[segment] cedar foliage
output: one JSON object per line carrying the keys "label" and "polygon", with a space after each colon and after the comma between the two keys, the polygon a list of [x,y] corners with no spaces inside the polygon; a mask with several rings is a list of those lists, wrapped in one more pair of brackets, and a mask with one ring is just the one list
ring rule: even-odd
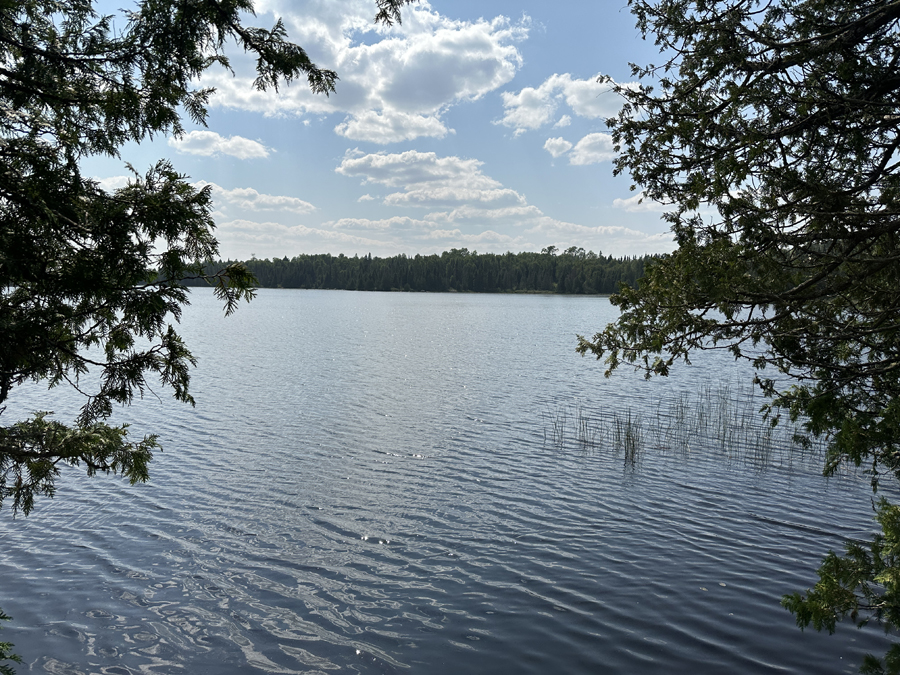
{"label": "cedar foliage", "polygon": [[[610,370],[630,363],[650,375],[666,375],[698,349],[723,349],[757,367],[757,382],[771,399],[770,412],[785,411],[809,433],[830,442],[824,471],[829,476],[846,464],[867,469],[874,489],[900,479],[900,0],[629,0],[640,31],[660,47],[661,63],[632,67],[640,85],[620,85],[603,77],[625,100],[621,113],[608,121],[618,152],[614,171],[629,173],[647,198],[671,206],[667,216],[679,248],[653,265],[635,288],[626,288],[611,299],[622,311],[620,319],[590,338],[580,338],[579,350],[605,360]],[[814,590],[784,598],[800,625],[830,630],[843,617],[861,625],[872,619],[890,631],[900,630],[900,559],[896,555],[900,532],[896,509],[880,501],[876,513],[882,532],[865,548],[851,542],[846,556],[828,555]],[[867,658],[865,672],[900,672],[900,647],[883,660]]]}

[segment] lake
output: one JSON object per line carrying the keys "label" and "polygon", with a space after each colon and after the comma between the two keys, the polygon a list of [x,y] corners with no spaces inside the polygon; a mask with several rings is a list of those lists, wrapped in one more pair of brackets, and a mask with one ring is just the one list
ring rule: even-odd
{"label": "lake", "polygon": [[[789,448],[787,431],[762,440],[747,386],[752,374],[723,354],[704,354],[666,379],[647,380],[626,369],[605,380],[602,363],[575,354],[576,333],[591,335],[617,315],[607,299],[596,297],[260,290],[257,299],[226,319],[211,292],[197,289],[180,331],[200,362],[191,382],[197,408],[177,403],[162,388],[115,415],[137,434],[158,433],[165,450],[152,461],[150,484],[131,487],[117,478],[66,472],[55,500],[42,499],[28,518],[0,511],[0,606],[15,619],[0,633],[26,661],[16,672],[65,674],[216,673],[853,673],[867,651],[881,655],[890,643],[877,627],[841,626],[833,637],[799,629],[779,603],[781,595],[809,587],[824,553],[873,532],[871,493],[866,476],[820,477],[821,457]],[[14,392],[4,420],[41,408],[69,421],[81,403],[69,392],[32,386]]]}

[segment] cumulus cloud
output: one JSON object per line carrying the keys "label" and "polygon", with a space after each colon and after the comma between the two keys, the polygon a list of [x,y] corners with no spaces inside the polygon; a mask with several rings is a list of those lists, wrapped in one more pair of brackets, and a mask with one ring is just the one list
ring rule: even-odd
{"label": "cumulus cloud", "polygon": [[439,184],[459,184],[464,182],[482,188],[493,188],[501,186],[498,182],[483,175],[479,169],[483,162],[473,159],[463,159],[454,156],[440,157],[435,152],[421,152],[413,150],[397,153],[380,153],[363,154],[355,149],[348,152],[336,171],[342,175],[362,178],[364,184],[378,183],[391,187],[408,186],[428,183]]}
{"label": "cumulus cloud", "polygon": [[[332,223],[334,229],[347,232],[357,231],[419,246],[420,250],[432,250],[428,246],[465,247],[501,252],[507,250],[539,250],[549,242],[603,251],[617,255],[640,252],[656,253],[673,249],[671,234],[653,235],[622,227],[590,227],[558,220],[546,215],[536,205],[528,204],[524,196],[483,173],[483,163],[477,160],[416,151],[365,154],[355,149],[348,152],[336,170],[339,174],[360,180],[363,185],[375,184],[396,190],[383,199],[382,206],[398,208],[427,207],[431,209],[420,217],[395,216],[376,220],[348,218]],[[603,151],[603,142],[589,138],[580,150],[585,154]]]}
{"label": "cumulus cloud", "polygon": [[421,115],[392,111],[387,112],[365,111],[357,115],[350,115],[334,129],[336,133],[351,140],[367,141],[383,144],[415,139],[421,137],[432,137],[441,138],[447,135],[448,130],[436,115]]}
{"label": "cumulus cloud", "polygon": [[497,208],[484,208],[477,205],[471,205],[467,204],[453,209],[449,211],[429,213],[425,218],[440,223],[448,223],[468,221],[494,221],[494,227],[501,222],[511,225],[521,225],[526,224],[545,215],[535,205],[525,205]]}
{"label": "cumulus cloud", "polygon": [[526,88],[517,94],[506,92],[502,94],[503,103],[506,111],[500,123],[515,129],[516,134],[520,134],[530,129],[536,129],[548,123],[555,114],[557,103],[549,92],[543,92],[533,88]]}
{"label": "cumulus cloud", "polygon": [[303,225],[286,225],[275,222],[236,219],[218,223],[216,235],[220,243],[220,251],[223,256],[238,259],[247,259],[251,253],[259,257],[279,257],[310,251],[333,252],[337,250],[364,250],[382,246],[382,241],[324,228],[316,228]]}
{"label": "cumulus cloud", "polygon": [[476,100],[510,82],[523,62],[516,44],[528,36],[528,19],[515,23],[501,16],[489,20],[455,21],[441,15],[424,2],[405,8],[402,24],[389,27],[372,25],[373,4],[351,0],[334,5],[269,0],[257,5],[258,12],[273,11],[283,17],[293,41],[303,45],[318,63],[334,68],[340,75],[336,92],[327,97],[311,94],[302,84],[281,88],[279,92],[259,92],[253,88],[249,63],[239,66],[237,78],[222,70],[205,74],[203,84],[218,89],[210,104],[260,112],[272,115],[343,114],[347,117],[335,127],[336,133],[350,139],[384,144],[422,137],[442,137],[451,132],[441,118],[449,108],[462,102]]}
{"label": "cumulus cloud", "polygon": [[386,205],[401,205],[433,208],[469,204],[489,205],[496,208],[517,204],[524,204],[524,198],[514,190],[504,187],[497,181],[483,174],[480,161],[452,156],[440,157],[434,152],[426,153],[412,150],[401,153],[377,153],[359,156],[356,152],[349,152],[336,171],[345,176],[361,178],[364,184],[377,183],[392,188],[403,188],[386,196],[382,202]]}
{"label": "cumulus cloud", "polygon": [[562,242],[561,249],[573,245],[609,255],[618,255],[642,253],[650,254],[672,252],[676,247],[671,232],[648,233],[633,229],[619,226],[586,226],[545,217],[525,232],[543,241]]}
{"label": "cumulus cloud", "polygon": [[266,210],[286,211],[301,214],[307,214],[315,211],[315,207],[310,203],[298,198],[279,195],[273,195],[261,193],[252,188],[237,188],[230,190],[223,188],[217,184],[199,180],[195,185],[202,188],[207,185],[211,186],[214,199],[221,207],[222,203],[242,209],[251,211]]}
{"label": "cumulus cloud", "polygon": [[387,219],[373,220],[361,218],[343,218],[328,224],[336,229],[353,230],[373,230],[382,231],[413,230],[425,229],[433,224],[426,220],[419,220],[403,216],[396,216]]}
{"label": "cumulus cloud", "polygon": [[[598,82],[596,77],[583,80],[573,79],[569,73],[552,75],[537,87],[526,87],[518,92],[503,92],[504,115],[500,123],[515,130],[516,135],[547,125],[554,117],[559,106],[562,102],[576,115],[590,119],[612,117],[621,107],[622,101],[612,90],[610,84]],[[568,125],[571,121],[570,115],[563,115],[555,125],[559,127]],[[637,86],[630,83],[624,86]]]}
{"label": "cumulus cloud", "polygon": [[612,138],[609,134],[601,133],[593,133],[587,135],[577,143],[569,156],[569,163],[575,165],[587,165],[612,160],[616,155],[613,146]]}
{"label": "cumulus cloud", "polygon": [[93,178],[98,183],[99,187],[108,192],[113,192],[128,185],[129,181],[133,180],[133,176],[129,176],[119,175],[121,176],[116,176],[104,178]]}
{"label": "cumulus cloud", "polygon": [[646,199],[642,191],[637,194],[627,199],[616,198],[613,202],[613,207],[630,212],[663,212],[668,209],[662,204]]}
{"label": "cumulus cloud", "polygon": [[572,121],[571,115],[562,115],[560,119],[554,124],[554,128],[561,128],[566,127],[570,125]]}
{"label": "cumulus cloud", "polygon": [[573,147],[572,143],[560,137],[556,138],[548,138],[543,147],[555,158],[560,156],[566,153]]}
{"label": "cumulus cloud", "polygon": [[482,190],[464,186],[440,186],[428,185],[417,188],[391,194],[385,198],[384,203],[388,205],[410,205],[432,207],[474,203],[491,204],[497,207],[512,203],[522,203],[523,197],[515,191],[510,189],[500,189]]}
{"label": "cumulus cloud", "polygon": [[350,150],[335,171],[343,175],[360,179],[363,184],[376,184],[397,190],[383,198],[383,205],[396,208],[423,207],[434,209],[421,218],[395,217],[381,220],[345,219],[335,222],[335,228],[346,230],[376,230],[387,233],[404,231],[406,241],[419,241],[424,246],[471,247],[476,246],[493,250],[525,249],[535,247],[521,234],[498,234],[497,227],[509,227],[519,230],[543,215],[536,207],[527,204],[523,196],[483,173],[481,161],[453,156],[439,156],[433,152],[408,151],[401,153],[382,153],[363,154],[356,150]]}
{"label": "cumulus cloud", "polygon": [[[576,246],[617,255],[629,253],[654,253],[673,250],[671,234],[654,235],[622,227],[591,227],[558,220],[547,215],[517,192],[484,173],[483,163],[477,160],[412,150],[399,153],[380,152],[367,154],[355,149],[347,152],[336,170],[341,175],[357,179],[364,185],[379,185],[394,191],[381,200],[380,208],[399,209],[429,207],[424,215],[407,216],[397,215],[379,219],[345,218],[321,225],[346,234],[352,233],[381,239],[383,251],[391,242],[395,247],[392,251],[413,249],[424,253],[442,249],[465,247],[485,251],[538,250],[550,243],[564,248]],[[594,143],[585,143],[582,150],[586,153],[595,145],[603,146],[594,139]]]}
{"label": "cumulus cloud", "polygon": [[375,199],[376,198],[369,194],[364,194],[357,199],[357,202],[361,202],[360,203],[368,201],[374,201]]}
{"label": "cumulus cloud", "polygon": [[490,230],[475,234],[467,234],[458,229],[452,230],[435,230],[429,233],[429,239],[453,242],[458,245],[463,244],[467,247],[472,246],[487,247],[498,250],[523,250],[531,245],[524,236],[514,236],[503,234]]}
{"label": "cumulus cloud", "polygon": [[179,152],[204,156],[229,155],[241,159],[267,158],[273,150],[256,141],[238,136],[224,137],[215,132],[204,130],[194,130],[180,137],[168,138],[168,144]]}

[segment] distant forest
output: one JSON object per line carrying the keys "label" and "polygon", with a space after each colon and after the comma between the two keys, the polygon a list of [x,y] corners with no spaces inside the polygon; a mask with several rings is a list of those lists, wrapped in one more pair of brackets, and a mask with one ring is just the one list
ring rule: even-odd
{"label": "distant forest", "polygon": [[[633,285],[656,256],[612,258],[574,247],[558,253],[556,247],[547,247],[540,253],[531,252],[498,254],[470,252],[466,249],[453,249],[442,254],[410,257],[403,254],[385,258],[322,254],[243,261],[256,277],[262,288],[328,289],[382,291],[477,292],[485,293],[508,292],[541,292],[571,294],[608,294],[616,292],[621,284]],[[187,285],[202,285],[201,280]]]}

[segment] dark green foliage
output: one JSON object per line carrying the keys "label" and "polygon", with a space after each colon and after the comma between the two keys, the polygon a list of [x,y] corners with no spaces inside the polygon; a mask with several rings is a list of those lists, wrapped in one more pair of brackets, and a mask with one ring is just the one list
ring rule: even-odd
{"label": "dark green foliage", "polygon": [[54,480],[58,475],[60,463],[76,466],[84,464],[89,477],[98,471],[110,472],[127,477],[131,483],[144,482],[148,479],[148,463],[152,457],[152,449],[159,447],[155,435],[147,436],[141,441],[133,443],[126,440],[128,425],[114,427],[101,423],[81,424],[71,427],[47,418],[48,413],[38,411],[34,418],[0,428],[0,470],[4,483],[0,497],[13,496],[13,511],[21,511],[26,514],[32,510],[35,493],[52,497],[55,491]]}
{"label": "dark green foliage", "polygon": [[[5,642],[0,642],[0,661],[12,661],[20,664],[22,661],[20,657],[12,652],[12,644]],[[14,675],[15,672],[11,666],[7,664],[0,663],[0,675]],[[0,621],[7,621],[12,619],[1,610],[0,611]]]}
{"label": "dark green foliage", "polygon": [[860,670],[861,675],[900,675],[900,644],[894,644],[888,650],[883,661],[868,653],[864,658],[863,664]]}
{"label": "dark green foliage", "polygon": [[97,16],[90,0],[0,0],[0,329],[0,415],[18,385],[30,380],[72,386],[85,394],[85,403],[73,427],[47,420],[44,414],[0,428],[0,503],[11,495],[14,510],[31,511],[36,493],[51,495],[60,464],[84,465],[90,475],[97,471],[121,473],[133,481],[145,481],[155,437],[129,442],[125,428],[103,424],[115,404],[126,404],[146,392],[154,380],[171,389],[178,400],[192,402],[188,389],[192,357],[173,327],[188,299],[184,286],[171,280],[200,277],[213,284],[229,313],[241,298],[251,298],[252,275],[238,264],[209,275],[203,266],[217,254],[209,190],[197,190],[163,161],[112,194],[81,174],[79,160],[94,153],[117,156],[120,145],[160,133],[181,133],[181,110],[202,123],[209,91],[192,89],[191,82],[213,64],[228,65],[222,47],[231,40],[259,56],[257,87],[267,87],[306,73],[314,90],[327,92],[333,85],[333,74],[317,69],[300,49],[285,41],[280,24],[271,31],[243,27],[238,15],[253,8],[247,0],[185,2],[146,0],[129,13],[124,29],[113,30],[111,17]]}
{"label": "dark green foliage", "polygon": [[[109,193],[81,174],[80,159],[95,154],[118,156],[120,146],[160,134],[182,134],[182,114],[202,124],[210,91],[192,87],[208,67],[228,67],[225,45],[234,45],[257,56],[257,88],[264,89],[305,76],[312,91],[326,94],[334,89],[336,73],[316,67],[301,48],[289,42],[280,21],[270,30],[243,25],[241,18],[254,9],[251,0],[140,0],[113,25],[113,17],[97,15],[92,0],[0,0],[0,344],[0,416],[18,386],[28,381],[75,387],[86,399],[73,427],[47,419],[48,412],[0,427],[0,503],[12,496],[14,511],[30,512],[36,494],[52,495],[60,465],[84,465],[89,475],[99,471],[121,474],[133,482],[145,481],[156,438],[129,441],[126,426],[110,427],[104,423],[116,404],[128,404],[158,382],[179,400],[191,403],[189,370],[195,361],[174,328],[188,299],[184,280],[212,284],[229,314],[241,299],[252,298],[253,275],[240,263],[210,268],[218,253],[209,188],[198,190],[164,161],[140,176],[134,169],[129,185]],[[378,21],[399,21],[399,9],[411,0],[378,0]]]}
{"label": "dark green foliage", "polygon": [[[662,66],[637,69],[639,76],[659,78],[660,92],[619,88],[628,104],[610,124],[621,151],[616,171],[630,171],[649,198],[672,204],[669,218],[680,248],[658,262],[638,286],[615,297],[623,318],[579,346],[616,366],[623,361],[637,363],[649,373],[667,374],[671,365],[695,349],[719,348],[795,379],[796,387],[777,391],[771,379],[761,381],[778,404],[807,419],[812,434],[834,433],[831,469],[844,460],[900,475],[900,322],[900,166],[897,161],[900,121],[900,6],[895,2],[788,0],[763,6],[746,0],[699,2],[669,0],[653,5],[631,2],[641,27],[652,32],[673,57]],[[696,213],[701,204],[716,209],[717,217]]]}
{"label": "dark green foliage", "polygon": [[403,255],[386,258],[332,256],[328,254],[297,256],[291,259],[251,260],[240,263],[252,272],[262,287],[390,291],[394,290],[444,292],[538,292],[580,294],[607,294],[615,292],[621,284],[634,284],[656,256],[621,258],[605,257],[573,247],[559,256],[552,253],[480,254],[463,249],[456,249],[436,255],[410,257]]}
{"label": "dark green foliage", "polygon": [[[211,66],[229,67],[224,48],[229,43],[257,56],[257,88],[275,87],[305,74],[312,91],[326,94],[334,89],[336,73],[315,66],[300,47],[288,42],[280,20],[271,30],[242,25],[241,15],[253,10],[252,0],[139,0],[115,28],[111,17],[97,15],[92,0],[0,0],[0,381],[0,416],[18,386],[28,381],[71,386],[86,396],[80,415],[71,426],[47,419],[49,412],[0,426],[0,503],[12,496],[13,510],[29,514],[37,494],[52,496],[60,465],[84,466],[89,476],[99,472],[122,474],[133,483],[146,481],[156,436],[129,441],[127,427],[104,424],[115,404],[126,404],[148,391],[153,380],[172,390],[177,399],[191,403],[189,370],[195,361],[174,328],[189,297],[182,279],[212,283],[228,314],[252,295],[253,275],[239,263],[212,271],[206,268],[218,253],[208,187],[198,191],[164,161],[141,176],[133,170],[130,185],[110,193],[82,175],[78,161],[96,153],[117,157],[121,145],[161,134],[182,134],[181,114],[203,124],[210,90],[194,89],[192,84]],[[411,0],[378,0],[378,21],[399,21],[399,9]],[[0,660],[15,659],[8,643],[0,643]],[[0,664],[0,675],[11,675],[12,667]]]}
{"label": "dark green foliage", "polygon": [[[623,311],[620,319],[589,339],[580,339],[579,350],[605,359],[610,369],[628,362],[650,374],[667,375],[674,364],[700,349],[725,349],[775,376],[759,373],[758,382],[773,403],[804,423],[808,433],[831,441],[825,470],[829,475],[845,462],[868,468],[874,488],[885,475],[900,478],[900,135],[900,6],[896,0],[657,0],[630,0],[639,28],[661,47],[662,64],[633,68],[645,84],[635,88],[611,84],[625,99],[624,109],[609,123],[619,152],[615,172],[629,172],[648,198],[671,205],[667,216],[679,247],[657,262],[634,288],[627,288],[612,299]],[[830,608],[842,617],[843,604]]]}
{"label": "dark green foliage", "polygon": [[[834,632],[838,621],[848,617],[860,628],[874,618],[888,631],[900,628],[900,507],[882,499],[878,501],[876,519],[881,527],[881,533],[875,535],[871,543],[867,545],[855,542],[847,543],[845,557],[829,552],[818,571],[819,582],[803,596],[800,592],[785,596],[781,603],[795,615],[798,625],[802,628],[812,625],[816,630]],[[893,645],[885,658],[884,664],[871,655],[867,656],[862,673],[900,673],[900,645]]]}
{"label": "dark green foliage", "polygon": [[796,615],[798,625],[805,627],[811,624],[817,630],[835,631],[837,621],[848,616],[856,625],[865,625],[872,618],[890,627],[900,626],[900,508],[882,499],[878,502],[876,519],[882,530],[867,547],[854,541],[846,544],[846,556],[841,557],[832,552],[828,554],[818,572],[820,580],[804,597],[798,593],[785,597],[781,603]]}

